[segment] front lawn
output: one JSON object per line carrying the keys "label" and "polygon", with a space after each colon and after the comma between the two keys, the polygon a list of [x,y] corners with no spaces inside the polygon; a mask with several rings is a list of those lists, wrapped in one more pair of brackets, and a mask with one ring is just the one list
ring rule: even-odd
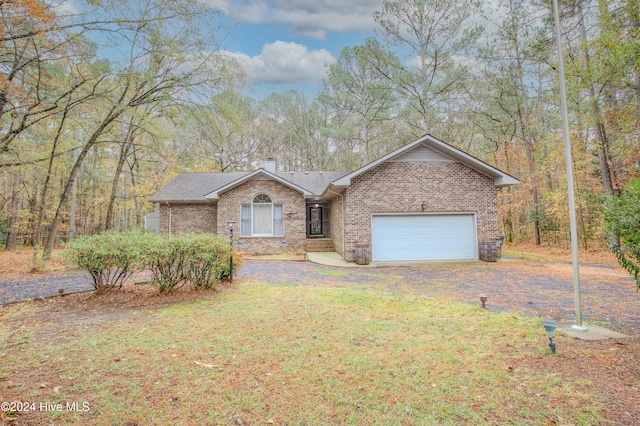
{"label": "front lawn", "polygon": [[[573,380],[550,371],[541,373],[546,363],[553,362],[539,319],[492,313],[475,306],[399,293],[382,293],[354,288],[346,289],[275,286],[254,282],[244,282],[220,292],[204,292],[197,300],[154,311],[142,309],[117,316],[96,315],[73,319],[59,315],[51,322],[37,316],[43,302],[30,302],[5,308],[0,333],[0,400],[62,404],[63,411],[37,410],[8,416],[29,424],[149,424],[456,424],[464,423],[595,424],[602,422],[601,401],[588,377]],[[558,337],[559,352],[571,343],[568,338]],[[77,295],[57,300],[69,300],[76,296],[89,303],[100,299]],[[76,402],[81,411],[66,411],[66,403]]]}

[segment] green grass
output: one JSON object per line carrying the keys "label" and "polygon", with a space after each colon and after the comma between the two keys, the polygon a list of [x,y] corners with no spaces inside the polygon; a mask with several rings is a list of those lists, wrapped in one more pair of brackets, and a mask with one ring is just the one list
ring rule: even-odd
{"label": "green grass", "polygon": [[340,277],[345,276],[349,274],[349,271],[341,270],[315,270],[314,273],[320,275],[336,277]]}
{"label": "green grass", "polygon": [[131,422],[142,424],[229,424],[239,416],[245,424],[285,423],[292,424],[404,425],[409,424],[544,424],[561,423],[596,424],[602,421],[598,400],[579,383],[571,383],[554,375],[535,372],[525,367],[528,361],[540,357],[540,350],[546,343],[538,320],[509,314],[495,314],[479,308],[439,298],[418,298],[401,293],[383,293],[350,289],[272,286],[261,283],[244,282],[215,296],[192,303],[174,305],[145,320],[125,320],[114,323],[101,331],[88,332],[70,343],[57,343],[33,337],[43,331],[26,328],[10,330],[0,325],[0,343],[6,353],[0,365],[0,390],[6,400],[66,402],[71,401],[89,402],[89,413],[34,413],[40,423],[110,425]]}
{"label": "green grass", "polygon": [[560,255],[556,255],[548,253],[534,253],[503,248],[502,251],[502,255],[505,256],[518,258],[535,262],[548,263],[565,263],[571,261]]}

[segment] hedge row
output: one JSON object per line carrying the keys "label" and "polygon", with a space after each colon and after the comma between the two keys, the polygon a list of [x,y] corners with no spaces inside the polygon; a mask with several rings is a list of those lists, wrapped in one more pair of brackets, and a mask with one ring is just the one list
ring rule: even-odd
{"label": "hedge row", "polygon": [[[109,231],[96,235],[78,238],[67,245],[68,249],[63,255],[80,267],[88,271],[92,278],[96,291],[105,291],[115,288],[121,288],[123,284],[134,272],[149,269],[153,276],[152,283],[162,292],[171,290],[188,283],[195,289],[205,289],[229,278],[229,261],[232,251],[228,238],[210,234],[189,234],[180,236],[168,235],[159,235],[148,232],[140,231],[122,233]],[[240,266],[240,257],[234,254],[234,274]]]}

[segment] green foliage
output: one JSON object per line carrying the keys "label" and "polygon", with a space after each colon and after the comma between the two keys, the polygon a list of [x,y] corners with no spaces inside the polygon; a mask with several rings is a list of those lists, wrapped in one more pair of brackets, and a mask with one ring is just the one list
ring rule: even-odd
{"label": "green foliage", "polygon": [[612,252],[616,255],[621,266],[627,270],[634,278],[639,289],[640,287],[640,179],[636,179],[629,182],[620,197],[610,197],[607,203],[605,214],[606,225],[609,231],[619,236],[621,240],[622,244],[612,244],[610,248]]}
{"label": "green foliage", "polygon": [[7,222],[5,219],[0,219],[0,246],[4,245],[6,243],[5,236],[8,231],[8,227]]}
{"label": "green foliage", "polygon": [[185,272],[186,266],[186,245],[184,239],[173,235],[162,235],[155,238],[147,248],[145,255],[145,264],[153,275],[152,284],[156,286],[160,292],[169,291],[182,286],[186,280]]}
{"label": "green foliage", "polygon": [[[183,236],[165,235],[157,236],[153,242],[148,248],[146,256],[146,264],[153,274],[153,284],[162,292],[178,288],[189,281],[193,289],[204,289],[211,288],[217,283],[229,278],[229,260],[232,253],[232,249],[227,238],[211,234],[188,234]],[[234,272],[238,270],[241,262],[238,257],[234,265]]]}
{"label": "green foliage", "polygon": [[123,233],[108,231],[96,235],[80,237],[66,245],[70,249],[62,255],[75,264],[88,271],[94,281],[94,288],[98,291],[107,291],[113,288],[121,288],[124,282],[128,278],[137,270],[141,269],[144,265],[143,251],[153,238],[153,234],[139,231]]}
{"label": "green foliage", "polygon": [[[213,287],[216,283],[225,280],[229,278],[230,257],[232,254],[232,248],[227,238],[211,234],[203,234],[193,235],[193,234],[184,238],[187,245],[186,250],[188,261],[186,264],[185,273],[186,277],[191,283],[194,289],[205,289]],[[238,270],[241,260],[239,256],[234,256],[234,273]]]}
{"label": "green foliage", "polygon": [[[148,268],[153,276],[152,282],[161,292],[170,291],[180,287],[186,283],[190,283],[193,289],[207,289],[224,280],[229,279],[229,260],[232,253],[232,249],[227,238],[211,234],[190,234],[182,236],[168,235],[159,235],[141,231],[122,233],[108,231],[97,235],[79,238],[67,245],[69,249],[64,255],[71,261],[89,272],[94,282],[94,288],[100,292],[120,287],[134,272]],[[239,269],[242,259],[234,254],[234,273]]]}

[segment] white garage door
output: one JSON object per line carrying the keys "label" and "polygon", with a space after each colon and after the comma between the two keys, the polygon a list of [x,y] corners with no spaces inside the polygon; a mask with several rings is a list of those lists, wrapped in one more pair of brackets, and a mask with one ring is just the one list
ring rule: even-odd
{"label": "white garage door", "polygon": [[475,216],[471,214],[439,214],[437,215],[376,215],[372,217],[372,261],[427,260],[476,259],[476,235]]}

